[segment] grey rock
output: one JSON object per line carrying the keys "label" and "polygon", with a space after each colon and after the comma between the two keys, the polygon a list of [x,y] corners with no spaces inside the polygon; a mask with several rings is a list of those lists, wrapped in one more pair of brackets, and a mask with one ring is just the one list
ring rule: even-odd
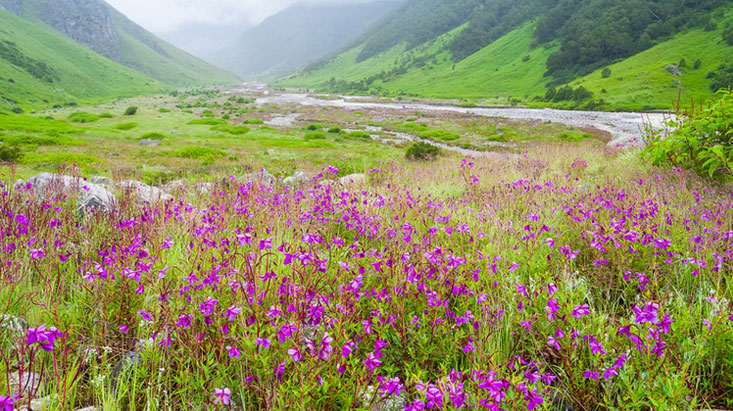
{"label": "grey rock", "polygon": [[15,337],[23,335],[28,327],[27,322],[21,318],[17,317],[7,314],[2,314],[0,317],[0,330],[9,333]]}
{"label": "grey rock", "polygon": [[366,177],[364,174],[358,173],[357,174],[353,174],[342,177],[339,180],[340,183],[345,184],[349,184],[354,183],[358,184],[363,183],[366,181]]}
{"label": "grey rock", "polygon": [[139,143],[139,144],[143,146],[147,146],[154,147],[159,145],[161,143],[157,140],[149,139],[141,139]]}
{"label": "grey rock", "polygon": [[176,135],[178,134],[178,130],[174,129],[172,130],[171,130],[170,134],[172,135]]}
{"label": "grey rock", "polygon": [[167,193],[172,195],[180,192],[186,189],[187,183],[184,179],[178,179],[180,180],[175,180],[167,182],[167,183],[160,187],[163,191]]}
{"label": "grey rock", "polygon": [[41,395],[45,388],[41,375],[25,370],[21,376],[20,371],[11,372],[8,376],[8,384],[9,382],[11,392],[15,394],[19,393],[23,396],[27,395],[36,396]]}
{"label": "grey rock", "polygon": [[214,190],[215,186],[215,184],[210,182],[200,182],[195,184],[194,185],[194,190],[198,193],[202,195],[205,195],[210,193]]}
{"label": "grey rock", "polygon": [[679,68],[675,65],[670,65],[665,67],[668,72],[674,76],[680,76],[683,74]]}
{"label": "grey rock", "polygon": [[186,180],[175,180],[167,183],[160,188],[167,193],[173,195],[178,194],[185,191],[186,185]]}
{"label": "grey rock", "polygon": [[82,44],[95,52],[115,61],[121,61],[121,43],[119,35],[114,25],[109,8],[101,0],[55,0],[51,2],[45,2],[43,7],[38,9],[38,17],[47,24],[68,37]]}
{"label": "grey rock", "polygon": [[76,193],[78,196],[78,208],[82,211],[88,212],[93,211],[109,212],[115,208],[117,203],[116,198],[111,192],[101,185],[85,181],[81,178],[64,175],[47,173],[42,173],[30,178],[27,182],[31,184],[31,191],[36,195],[45,198],[47,198],[55,194],[65,193]]}
{"label": "grey rock", "polygon": [[133,180],[123,180],[117,184],[118,189],[131,193],[136,196],[139,201],[152,204],[161,201],[167,201],[173,199],[171,195],[156,187],[152,187],[139,181]]}
{"label": "grey rock", "polygon": [[259,172],[246,174],[238,178],[237,180],[239,183],[256,182],[260,182],[264,183],[269,184],[276,181],[276,177],[265,170]]}
{"label": "grey rock", "polygon": [[366,408],[373,401],[370,409],[373,411],[400,411],[405,409],[406,402],[405,398],[401,395],[398,396],[392,395],[388,397],[382,397],[378,392],[377,387],[371,385],[367,387],[366,392],[362,392],[362,406]]}
{"label": "grey rock", "polygon": [[283,185],[294,186],[302,185],[310,181],[316,175],[312,173],[307,173],[300,171],[296,171],[293,175],[288,177],[283,180]]}
{"label": "grey rock", "polygon": [[22,13],[22,8],[23,0],[0,0],[0,8],[10,12],[20,17]]}
{"label": "grey rock", "polygon": [[114,182],[111,178],[102,176],[95,176],[89,179],[91,183],[100,185],[104,186],[109,189],[110,189],[114,186]]}

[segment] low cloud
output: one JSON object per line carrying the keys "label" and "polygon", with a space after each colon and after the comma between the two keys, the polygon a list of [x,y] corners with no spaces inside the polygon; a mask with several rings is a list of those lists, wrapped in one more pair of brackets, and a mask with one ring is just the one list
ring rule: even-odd
{"label": "low cloud", "polygon": [[268,16],[297,3],[314,4],[342,4],[370,2],[374,0],[307,0],[303,1],[293,0],[107,0],[108,3],[145,28],[157,34],[169,33],[189,23],[218,24],[226,25],[238,22],[245,22],[251,25],[258,23]]}

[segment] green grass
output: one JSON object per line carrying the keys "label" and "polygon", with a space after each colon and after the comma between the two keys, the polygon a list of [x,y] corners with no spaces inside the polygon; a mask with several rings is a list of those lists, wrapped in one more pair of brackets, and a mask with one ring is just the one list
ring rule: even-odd
{"label": "green grass", "polygon": [[0,58],[0,106],[9,109],[8,101],[14,101],[26,110],[58,104],[79,103],[95,103],[114,98],[156,93],[166,90],[163,84],[132,70],[98,55],[63,35],[44,26],[24,20],[10,13],[0,10],[0,41],[8,41],[14,43],[16,49],[24,58],[42,62],[51,68],[52,81],[34,76],[24,68],[11,64],[8,60]]}
{"label": "green grass", "polygon": [[[611,77],[602,78],[602,68],[570,84],[575,87],[583,85],[597,96],[614,105],[636,110],[650,108],[670,108],[676,105],[679,96],[683,105],[688,105],[692,99],[697,104],[702,100],[712,98],[713,92],[709,89],[710,79],[705,78],[709,72],[715,70],[721,63],[733,61],[733,48],[722,41],[723,22],[733,20],[733,10],[718,24],[719,28],[713,32],[696,29],[679,34],[674,38],[625,60],[608,66],[611,70]],[[677,77],[669,73],[665,66],[676,64],[683,58],[688,62],[687,66],[680,69],[683,74]],[[703,63],[699,69],[693,69],[693,62],[698,59]]]}
{"label": "green grass", "polygon": [[[317,70],[302,73],[277,81],[276,86],[340,92],[338,82],[357,83],[397,68],[407,59],[421,62],[403,73],[392,76],[385,81],[377,79],[364,92],[376,95],[396,96],[409,95],[430,98],[463,99],[461,106],[473,107],[478,99],[502,103],[521,100],[527,102],[545,94],[547,84],[551,79],[544,76],[548,56],[558,48],[556,43],[533,48],[535,23],[527,23],[456,64],[447,51],[442,51],[444,46],[464,28],[460,27],[408,52],[402,44],[362,62],[355,62],[362,46],[357,47],[336,57]],[[718,29],[714,31],[692,30],[680,34],[648,50],[609,66],[613,72],[609,78],[603,79],[601,75],[602,68],[571,83],[574,88],[582,85],[594,93],[593,98],[602,99],[608,104],[604,108],[622,109],[669,108],[675,103],[680,89],[683,102],[711,98],[712,94],[707,73],[717,68],[722,62],[733,61],[733,48],[722,42],[721,37],[726,21],[733,19],[733,9],[729,9],[726,16],[718,21]],[[673,77],[663,66],[675,64],[684,57],[688,63],[680,77]],[[694,70],[693,62],[699,58],[703,67]],[[558,103],[559,108],[568,106],[572,103]]]}

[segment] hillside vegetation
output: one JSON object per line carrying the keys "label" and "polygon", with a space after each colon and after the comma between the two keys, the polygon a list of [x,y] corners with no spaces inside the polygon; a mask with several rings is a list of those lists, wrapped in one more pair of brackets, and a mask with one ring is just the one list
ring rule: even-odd
{"label": "hillside vegetation", "polygon": [[219,84],[231,84],[237,82],[236,77],[165,42],[133,22],[102,0],[58,0],[51,2],[40,0],[0,0],[0,6],[15,12],[19,16],[33,23],[50,27],[101,55],[153,78],[172,87]]}
{"label": "hillside vegetation", "polygon": [[[445,21],[462,22],[445,31],[445,27],[432,24],[437,15],[426,13],[417,2],[408,2],[384,19],[385,29],[368,33],[353,49],[309,67],[302,72],[279,81],[278,86],[312,89],[329,92],[452,98],[500,100],[515,102],[519,99],[536,104],[551,104],[569,108],[669,108],[680,94],[685,99],[711,98],[714,87],[729,85],[730,69],[719,64],[733,61],[733,48],[730,38],[733,9],[716,0],[702,1],[693,6],[677,8],[659,2],[611,4],[600,0],[590,2],[539,0],[512,2],[494,1],[457,3]],[[426,19],[424,26],[413,20],[410,27],[425,26],[420,32],[430,39],[417,45],[416,35],[400,32],[399,27],[408,23],[405,19]],[[403,33],[405,41],[396,41]]]}
{"label": "hillside vegetation", "polygon": [[0,107],[9,107],[30,108],[55,104],[67,104],[99,101],[105,99],[155,93],[166,89],[165,85],[146,76],[107,59],[97,54],[59,33],[44,26],[27,21],[0,9]]}

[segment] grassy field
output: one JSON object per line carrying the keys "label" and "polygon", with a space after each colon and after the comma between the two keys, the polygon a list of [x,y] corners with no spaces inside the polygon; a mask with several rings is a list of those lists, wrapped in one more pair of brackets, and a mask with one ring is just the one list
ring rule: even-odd
{"label": "grassy field", "polygon": [[119,97],[129,97],[137,95],[158,93],[167,88],[163,84],[132,70],[104,58],[60,34],[52,30],[17,17],[5,11],[0,11],[0,40],[5,54],[0,61],[0,108],[9,109],[8,100],[14,101],[26,109],[75,102],[79,104],[95,103]]}
{"label": "grassy field", "polygon": [[[78,173],[85,176],[104,175],[118,180],[132,178],[159,185],[182,177],[194,181],[209,181],[232,174],[242,174],[263,168],[278,176],[286,176],[298,171],[318,172],[326,165],[336,166],[347,174],[364,172],[379,162],[404,161],[404,152],[407,142],[382,144],[370,136],[389,138],[392,133],[404,133],[456,147],[488,152],[520,153],[526,146],[538,141],[552,142],[592,140],[602,145],[608,136],[602,132],[539,122],[519,122],[495,118],[476,118],[459,114],[436,115],[412,111],[358,112],[333,108],[258,106],[253,103],[254,96],[227,95],[216,92],[171,97],[162,95],[129,99],[95,106],[60,108],[32,114],[0,114],[0,141],[7,147],[18,147],[22,153],[15,163],[0,167],[2,179],[18,178],[26,179],[42,171]],[[268,126],[263,122],[294,114],[299,117],[292,125],[280,127]],[[138,107],[136,114],[129,116],[123,114],[129,106]],[[142,145],[141,140],[154,140],[155,146]]]}
{"label": "grassy field", "polygon": [[[180,194],[177,198],[151,204],[135,203],[119,192],[119,205],[109,213],[80,213],[73,190],[42,195],[26,185],[13,186],[12,177],[45,169],[24,159],[14,171],[3,169],[0,252],[0,405],[12,409],[38,399],[47,411],[74,410],[91,405],[104,410],[307,410],[492,409],[554,411],[558,409],[619,410],[725,409],[733,406],[733,321],[730,236],[733,207],[729,186],[712,184],[688,172],[649,166],[635,152],[608,148],[602,141],[543,124],[509,124],[501,120],[432,116],[427,113],[354,112],[307,107],[253,107],[250,97],[209,94],[174,98],[163,96],[52,114],[60,120],[23,116],[0,115],[4,142],[38,146],[39,157],[48,158],[66,152],[105,160],[70,172],[136,174],[138,166],[179,168],[218,182],[208,194]],[[365,129],[378,126],[450,138],[506,137],[513,130],[517,147],[490,158],[470,159],[448,154],[432,162],[404,161],[401,148],[369,141],[332,128]],[[276,167],[270,158],[286,159],[302,170],[321,172],[301,185],[233,180],[246,165]],[[256,122],[295,111],[302,116],[292,126],[269,130]],[[333,183],[361,161],[369,165],[362,183]],[[160,147],[139,147],[138,138],[161,139]],[[126,104],[140,107],[135,116],[121,116]],[[64,146],[40,145],[43,137]],[[34,384],[16,384],[31,376]],[[243,119],[253,130],[244,134]]]}
{"label": "grassy field", "polygon": [[[520,100],[533,106],[556,106],[560,108],[574,108],[576,102],[546,103],[534,101],[536,96],[544,96],[547,83],[553,79],[545,77],[547,57],[559,46],[553,43],[532,49],[534,23],[529,23],[500,38],[488,46],[459,62],[453,62],[444,47],[463,27],[458,28],[422,46],[406,52],[403,44],[357,64],[360,47],[339,55],[321,67],[279,80],[275,86],[282,87],[328,91],[335,88],[333,80],[355,84],[383,73],[395,73],[377,78],[369,84],[368,90],[349,91],[388,96],[417,96],[427,98],[463,99],[478,103],[500,104]],[[594,93],[593,99],[604,99],[606,109],[620,109],[635,110],[659,108],[668,109],[675,106],[679,92],[684,102],[711,98],[713,94],[707,74],[723,62],[733,61],[733,48],[723,42],[721,36],[726,22],[730,21],[733,9],[729,9],[726,15],[717,21],[718,29],[709,31],[698,29],[686,31],[643,52],[609,66],[613,74],[608,78],[602,78],[600,69],[569,84],[576,88],[582,85]],[[675,77],[666,70],[672,65],[677,65],[682,58],[686,59],[687,67],[682,68],[683,76]],[[693,69],[694,61],[701,59],[701,68]]]}
{"label": "grassy field", "polygon": [[[712,97],[712,92],[709,87],[710,79],[706,78],[709,72],[716,70],[720,64],[733,61],[733,48],[721,40],[725,21],[733,21],[733,8],[722,21],[718,21],[718,29],[710,31],[699,29],[690,30],[639,54],[617,63],[607,66],[611,71],[610,77],[603,79],[601,69],[571,83],[573,87],[584,86],[595,94],[597,98],[602,98],[615,106],[635,110],[652,107],[661,108],[669,108],[677,106],[678,98],[683,105],[689,105],[692,99],[696,104]],[[674,76],[667,70],[677,68],[683,73],[679,76]],[[683,58],[686,63],[686,67],[677,67]],[[701,62],[700,68],[693,68],[697,59]]]}

